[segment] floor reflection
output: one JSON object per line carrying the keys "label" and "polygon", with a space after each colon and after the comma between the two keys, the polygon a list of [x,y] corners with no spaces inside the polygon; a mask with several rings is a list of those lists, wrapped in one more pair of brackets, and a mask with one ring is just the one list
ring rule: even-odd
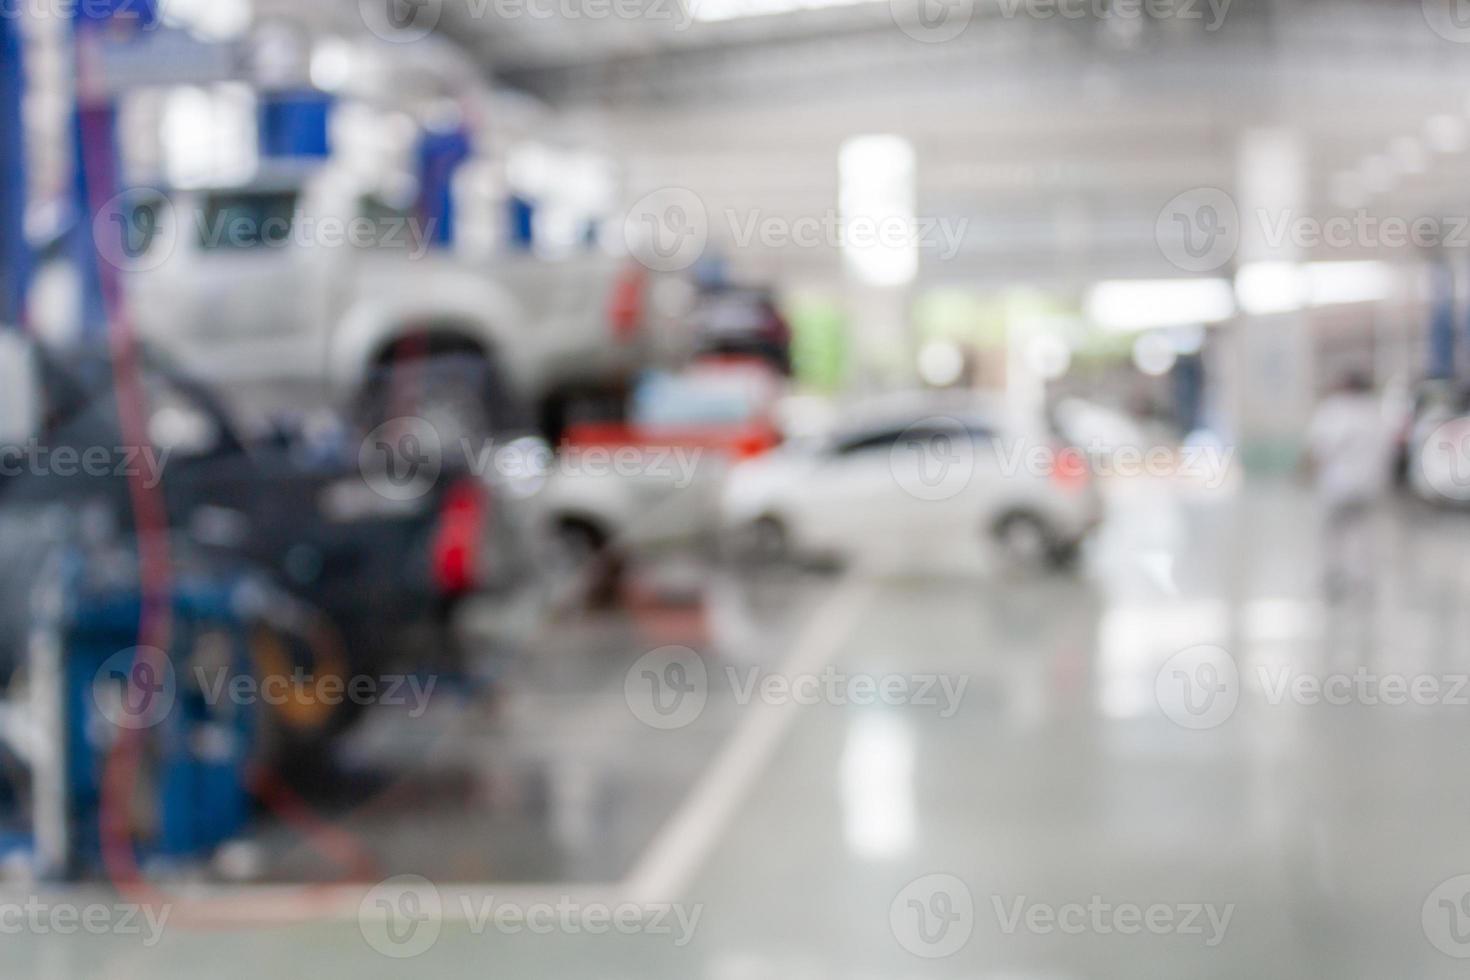
{"label": "floor reflection", "polygon": [[[965,684],[952,713],[931,704],[820,700],[801,709],[693,875],[685,899],[706,907],[698,937],[677,955],[648,944],[617,947],[619,977],[1137,976],[1259,975],[1448,976],[1454,966],[1423,939],[1420,905],[1439,881],[1470,870],[1470,838],[1463,833],[1470,783],[1461,772],[1464,707],[1302,704],[1271,696],[1279,671],[1468,674],[1470,521],[1463,514],[1393,507],[1382,514],[1383,556],[1370,602],[1335,610],[1322,600],[1314,504],[1296,485],[1277,481],[1210,493],[1143,482],[1111,488],[1111,519],[1076,576],[1030,579],[893,570],[877,579],[821,667],[846,678],[941,677]],[[643,577],[625,608],[561,617],[508,673],[499,695],[441,699],[433,725],[415,725],[381,711],[345,746],[338,765],[375,788],[372,803],[330,815],[368,849],[382,874],[413,871],[443,880],[613,883],[628,873],[751,713],[736,688],[789,666],[815,611],[850,579],[798,573],[746,578],[685,569]],[[1187,937],[1005,933],[992,902],[1086,902],[1095,894],[1114,902],[1208,902],[1235,907],[1226,939],[1209,949]],[[948,960],[919,960],[894,941],[888,906],[912,880],[934,872],[960,877],[974,895],[973,938]],[[645,725],[628,706],[624,683],[630,667],[652,648],[688,645],[708,667],[709,699],[697,721],[672,733]],[[1192,729],[1169,718],[1157,688],[1162,665],[1199,644],[1224,650],[1239,670],[1238,700],[1220,724]],[[610,953],[568,937],[535,942],[446,932],[434,952],[448,963],[480,962],[489,950],[504,970],[599,976]],[[289,830],[263,835],[272,880],[306,879],[321,870]]]}

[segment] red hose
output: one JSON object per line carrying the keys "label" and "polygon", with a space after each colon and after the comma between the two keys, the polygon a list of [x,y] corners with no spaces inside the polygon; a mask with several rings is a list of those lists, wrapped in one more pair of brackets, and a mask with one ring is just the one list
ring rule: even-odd
{"label": "red hose", "polygon": [[[122,728],[104,766],[100,809],[101,852],[105,872],[123,897],[150,905],[179,905],[180,921],[217,924],[237,922],[246,903],[231,901],[181,903],[143,877],[135,855],[129,823],[140,764],[141,731]],[[159,660],[170,647],[172,636],[172,566],[168,542],[169,520],[161,486],[151,487],[136,467],[129,475],[129,493],[138,544],[141,608],[138,629],[138,655],[160,677],[164,666]],[[140,381],[136,335],[123,297],[119,271],[99,255],[97,266],[106,319],[120,432],[125,445],[148,446],[146,400]],[[287,823],[300,829],[322,852],[360,875],[371,872],[371,863],[360,843],[347,832],[334,828],[270,775],[258,774],[254,781],[267,805]],[[109,120],[110,108],[79,104],[78,137],[92,215],[101,214],[117,185]],[[93,91],[96,50],[80,30],[77,37],[77,91]],[[289,910],[278,896],[264,898],[275,915]],[[319,884],[299,890],[304,899],[333,886]]]}

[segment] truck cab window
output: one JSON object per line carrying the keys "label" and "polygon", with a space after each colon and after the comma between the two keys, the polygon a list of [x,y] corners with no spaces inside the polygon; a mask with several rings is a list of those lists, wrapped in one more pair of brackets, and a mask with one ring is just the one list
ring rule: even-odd
{"label": "truck cab window", "polygon": [[206,251],[247,250],[283,247],[292,240],[298,196],[296,191],[246,192],[213,192],[205,197],[200,226],[196,228],[201,248]]}

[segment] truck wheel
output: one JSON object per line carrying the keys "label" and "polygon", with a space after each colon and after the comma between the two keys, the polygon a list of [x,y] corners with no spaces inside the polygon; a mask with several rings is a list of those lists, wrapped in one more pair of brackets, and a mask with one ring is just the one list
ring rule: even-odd
{"label": "truck wheel", "polygon": [[257,716],[257,741],[261,760],[274,769],[288,774],[307,760],[321,761],[335,741],[358,722],[363,713],[363,704],[350,698],[330,700],[319,697],[308,678],[338,677],[340,684],[346,685],[345,662],[318,663],[313,655],[298,648],[299,639],[294,640],[273,629],[262,626],[253,631],[252,644],[258,684],[271,677],[282,695],[262,705]]}
{"label": "truck wheel", "polygon": [[364,394],[364,425],[370,430],[393,418],[420,417],[434,427],[446,454],[466,443],[475,450],[498,433],[514,430],[519,421],[512,396],[500,372],[490,359],[477,353],[452,353],[401,359],[378,369]]}
{"label": "truck wheel", "polygon": [[569,519],[559,522],[553,530],[551,543],[553,572],[559,581],[576,582],[589,605],[602,608],[615,604],[620,597],[625,563],[609,542],[607,533],[589,521]]}

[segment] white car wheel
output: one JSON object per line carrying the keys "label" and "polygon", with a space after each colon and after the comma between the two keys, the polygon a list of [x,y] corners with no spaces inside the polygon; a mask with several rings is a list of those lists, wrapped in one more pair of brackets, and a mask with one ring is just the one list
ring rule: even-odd
{"label": "white car wheel", "polygon": [[728,540],[728,552],[738,562],[755,565],[769,565],[784,562],[790,558],[789,534],[782,520],[772,516],[764,516],[748,523],[733,532]]}
{"label": "white car wheel", "polygon": [[992,539],[1005,565],[1011,569],[1027,572],[1038,572],[1052,565],[1056,549],[1052,534],[1042,519],[1030,513],[1013,513],[1002,518],[992,527]]}

